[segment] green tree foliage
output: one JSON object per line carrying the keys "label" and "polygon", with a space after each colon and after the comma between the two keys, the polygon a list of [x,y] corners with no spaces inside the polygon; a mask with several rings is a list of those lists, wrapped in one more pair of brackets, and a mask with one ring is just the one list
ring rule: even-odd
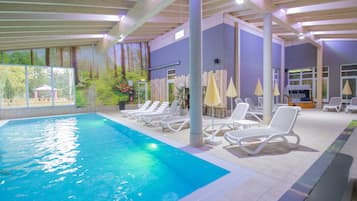
{"label": "green tree foliage", "polygon": [[39,87],[40,87],[45,84],[50,85],[50,73],[49,68],[41,67],[36,67],[32,66],[34,67],[28,67],[29,85],[29,89],[30,97],[33,97],[34,93],[34,90]]}
{"label": "green tree foliage", "polygon": [[31,63],[30,55],[30,51],[28,50],[26,51],[13,51],[3,52],[3,63],[6,64],[17,64],[30,65]]}
{"label": "green tree foliage", "polygon": [[76,99],[75,103],[77,107],[86,107],[88,104],[88,89],[78,89],[77,87],[76,92]]}
{"label": "green tree foliage", "polygon": [[9,80],[10,79],[6,79],[3,91],[4,95],[3,93],[4,98],[8,100],[8,105],[11,102],[15,95],[15,93],[14,89]]}
{"label": "green tree foliage", "polygon": [[7,79],[10,83],[14,90],[15,96],[14,94],[15,97],[20,95],[20,96],[24,94],[25,92],[25,70],[23,66],[4,66],[0,67],[0,87],[1,91],[4,87]]}

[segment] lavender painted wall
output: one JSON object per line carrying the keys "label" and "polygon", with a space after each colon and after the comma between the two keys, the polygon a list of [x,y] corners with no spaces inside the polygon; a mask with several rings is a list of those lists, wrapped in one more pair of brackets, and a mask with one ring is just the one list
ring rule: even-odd
{"label": "lavender painted wall", "polygon": [[189,41],[187,37],[186,39],[184,39],[164,47],[152,52],[150,52],[150,67],[154,68],[155,67],[168,64],[173,63],[177,61],[180,61],[180,65],[167,68],[158,69],[156,70],[152,70],[150,74],[151,78],[149,79],[154,79],[166,77],[167,75],[167,70],[170,69],[176,69],[176,75],[183,75],[188,74],[189,58]]}
{"label": "lavender painted wall", "polygon": [[[240,31],[240,65],[241,77],[240,75],[241,83],[241,98],[250,97],[257,102],[257,98],[254,94],[255,87],[258,79],[263,83],[263,38],[259,36],[250,33],[243,30]],[[272,49],[272,62],[273,68],[280,68],[281,64],[281,45],[273,42]]]}
{"label": "lavender painted wall", "polygon": [[[226,24],[220,24],[203,32],[203,70],[206,71],[218,69],[227,69],[227,83],[234,74],[234,27]],[[258,77],[263,82],[263,38],[242,30],[240,32],[240,48],[241,88],[241,97],[251,97],[255,99],[254,92],[255,87]],[[167,69],[176,69],[176,74],[179,75],[188,74],[188,47],[189,49],[188,38],[151,52],[151,67],[159,66],[165,64],[171,63],[180,59],[181,64],[177,66],[173,67],[156,70],[151,71],[151,79],[161,78],[166,77]],[[272,49],[272,60],[273,68],[280,68],[281,64],[281,45],[273,42]],[[214,59],[219,58],[222,62],[219,64],[214,64]],[[228,108],[230,103],[228,100]]]}
{"label": "lavender painted wall", "polygon": [[[202,58],[203,71],[206,71],[226,68],[226,65],[230,65],[234,62],[234,58],[228,58],[225,53],[230,54],[229,52],[235,47],[231,44],[226,47],[227,43],[223,42],[230,38],[234,39],[234,34],[233,27],[225,24],[221,24],[209,29],[208,29],[203,32],[203,60]],[[176,75],[187,75],[189,72],[189,39],[187,38],[154,51],[150,52],[151,67],[154,67],[167,64],[172,63],[176,61],[180,61],[181,65],[151,71],[151,79],[161,78],[166,77],[167,69],[176,69]],[[215,64],[213,60],[217,58],[220,60],[220,64]],[[233,68],[233,66],[229,66],[229,68]]]}
{"label": "lavender painted wall", "polygon": [[303,44],[291,46],[285,48],[285,68],[288,69],[293,69],[309,67],[315,67],[316,65],[316,60],[317,54],[316,47],[309,43],[305,43]]}
{"label": "lavender painted wall", "polygon": [[[234,27],[233,27],[229,25],[225,25],[224,30],[224,45],[225,49],[224,56],[225,65],[227,72],[227,80],[228,84],[231,77],[234,81],[234,63],[235,59],[234,42],[234,32],[235,34]],[[230,100],[229,103],[229,108],[230,106]]]}
{"label": "lavender painted wall", "polygon": [[330,97],[335,96],[340,96],[340,64],[357,64],[357,41],[323,41],[323,66],[329,66],[329,93]]}
{"label": "lavender painted wall", "polygon": [[[340,65],[345,64],[352,64],[357,63],[357,41],[323,41],[323,65],[329,67],[329,97],[340,96]],[[301,68],[308,67],[315,67],[317,59],[317,52],[316,48],[311,44],[306,43],[304,44],[292,46],[285,48],[286,53],[285,64],[287,69]]]}

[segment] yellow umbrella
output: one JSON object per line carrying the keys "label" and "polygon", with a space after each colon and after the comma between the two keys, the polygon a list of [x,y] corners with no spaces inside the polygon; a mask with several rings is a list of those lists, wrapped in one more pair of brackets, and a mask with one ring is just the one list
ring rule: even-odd
{"label": "yellow umbrella", "polygon": [[278,86],[279,85],[275,82],[274,86],[273,95],[275,96],[279,96],[280,94]]}
{"label": "yellow umbrella", "polygon": [[347,79],[343,88],[342,94],[345,95],[352,95],[352,91],[348,80]]}
{"label": "yellow umbrella", "polygon": [[[213,106],[216,106],[221,103],[221,99],[219,95],[219,93],[214,76],[213,72],[211,71],[210,70],[208,77],[208,81],[207,88],[205,96],[204,101],[205,104],[211,107],[212,111],[212,129],[214,126],[214,113]],[[215,140],[214,137],[216,136],[212,135],[211,139],[207,139],[207,142],[211,144],[219,144],[220,142],[220,140]]]}
{"label": "yellow umbrella", "polygon": [[352,91],[348,80],[346,80],[345,84],[342,91],[342,94],[346,96],[352,95]]}
{"label": "yellow umbrella", "polygon": [[213,72],[211,71],[208,76],[208,81],[207,88],[205,96],[204,101],[205,104],[212,107],[215,106],[216,106],[221,103],[221,99],[219,95],[218,89],[216,83]]}
{"label": "yellow umbrella", "polygon": [[[273,96],[279,96],[280,94],[277,82],[274,83]],[[275,97],[274,99],[274,103],[276,101]]]}
{"label": "yellow umbrella", "polygon": [[259,79],[258,79],[255,89],[254,95],[255,94],[257,96],[263,96],[263,91],[261,83]]}
{"label": "yellow umbrella", "polygon": [[231,98],[231,115],[232,113],[232,109],[233,105],[232,103],[232,99],[237,96],[237,95],[236,89],[233,82],[232,77],[231,77],[228,88],[227,87],[227,92],[226,96]]}

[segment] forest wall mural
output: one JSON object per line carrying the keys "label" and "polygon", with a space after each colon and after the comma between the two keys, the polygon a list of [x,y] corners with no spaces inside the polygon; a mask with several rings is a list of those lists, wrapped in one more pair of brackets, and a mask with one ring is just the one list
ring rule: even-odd
{"label": "forest wall mural", "polygon": [[[0,108],[15,107],[30,107],[34,104],[28,104],[36,101],[37,106],[59,105],[59,100],[68,100],[60,104],[66,104],[75,103],[77,107],[87,107],[99,105],[116,105],[120,102],[124,102],[137,103],[138,99],[144,100],[145,92],[138,87],[139,81],[148,81],[148,73],[147,69],[149,62],[148,43],[132,43],[126,44],[118,43],[103,54],[97,53],[96,46],[84,46],[34,49],[10,51],[0,51],[0,63],[5,65],[0,66],[0,94],[1,100]],[[48,102],[41,102],[42,97],[46,95],[46,87],[49,87],[48,91],[53,94],[43,100]],[[72,75],[75,88],[75,94],[71,95],[71,77]],[[75,101],[69,101],[70,99],[75,97]],[[28,86],[26,86],[26,79],[28,79]],[[56,99],[51,101],[51,98]]]}

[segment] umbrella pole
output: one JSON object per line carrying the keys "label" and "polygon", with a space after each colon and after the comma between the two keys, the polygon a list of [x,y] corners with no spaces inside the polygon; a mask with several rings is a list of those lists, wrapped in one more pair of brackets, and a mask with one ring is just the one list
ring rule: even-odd
{"label": "umbrella pole", "polygon": [[[214,128],[214,109],[212,105],[211,109],[212,113],[211,111],[212,115],[212,122],[211,127],[212,125],[212,131]],[[211,134],[212,135],[212,139],[215,137],[213,136],[215,135]]]}
{"label": "umbrella pole", "polygon": [[232,116],[232,114],[233,108],[232,110],[233,106],[233,102],[232,104],[233,97],[231,97],[231,111],[230,115]]}

